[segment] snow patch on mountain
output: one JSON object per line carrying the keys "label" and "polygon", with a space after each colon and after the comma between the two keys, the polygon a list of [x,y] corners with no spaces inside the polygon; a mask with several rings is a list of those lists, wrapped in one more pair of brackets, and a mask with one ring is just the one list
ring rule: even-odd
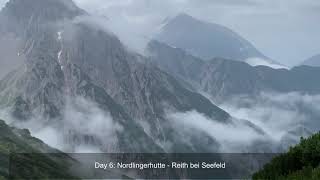
{"label": "snow patch on mountain", "polygon": [[288,69],[290,68],[283,65],[275,63],[274,63],[269,60],[257,57],[252,57],[254,58],[249,58],[245,60],[246,63],[250,65],[255,67],[258,66],[265,66],[275,69]]}
{"label": "snow patch on mountain", "polygon": [[62,31],[58,31],[60,32],[57,32],[59,42],[60,41],[62,40]]}
{"label": "snow patch on mountain", "polygon": [[64,32],[60,31],[58,32],[57,33],[57,37],[58,35],[57,39],[60,43],[60,49],[57,55],[58,59],[58,62],[61,68],[62,71],[64,68],[62,64],[62,58],[61,57],[63,49],[62,34]]}

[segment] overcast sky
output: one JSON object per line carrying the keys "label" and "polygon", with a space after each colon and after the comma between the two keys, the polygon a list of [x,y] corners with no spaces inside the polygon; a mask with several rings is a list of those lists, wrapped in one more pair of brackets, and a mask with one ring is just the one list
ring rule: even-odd
{"label": "overcast sky", "polygon": [[136,35],[148,37],[159,27],[162,21],[168,17],[172,17],[181,12],[187,13],[199,19],[206,21],[220,24],[228,27],[237,32],[255,45],[258,49],[271,58],[286,65],[294,65],[307,58],[316,54],[320,53],[320,0],[74,0],[78,5],[90,12],[105,18],[115,31],[121,31],[121,35],[133,36]]}

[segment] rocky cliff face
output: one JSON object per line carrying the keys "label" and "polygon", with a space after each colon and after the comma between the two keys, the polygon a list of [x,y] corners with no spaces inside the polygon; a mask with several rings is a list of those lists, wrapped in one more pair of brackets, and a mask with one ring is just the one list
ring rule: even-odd
{"label": "rocky cliff face", "polygon": [[[147,136],[141,127],[131,119],[117,103],[101,88],[93,84],[88,76],[78,68],[76,64],[62,62],[62,46],[58,31],[55,26],[51,27],[43,26],[36,34],[26,41],[29,47],[27,52],[25,52],[26,59],[24,67],[13,72],[4,78],[1,82],[1,103],[3,107],[10,107],[12,114],[16,119],[25,120],[36,117],[41,117],[41,123],[57,124],[64,125],[57,122],[64,119],[64,113],[67,102],[67,97],[73,98],[80,96],[96,103],[98,107],[110,113],[116,121],[123,125],[129,131],[116,137],[117,141],[122,142],[112,148],[121,151],[161,151],[159,147]],[[65,129],[67,143],[72,147],[82,143],[96,145],[100,147],[104,150],[110,149],[110,147],[104,144],[102,139],[97,139],[94,134],[89,134],[83,133],[69,127]],[[124,143],[135,139],[134,143]]]}
{"label": "rocky cliff face", "polygon": [[[192,141],[188,143],[184,142],[182,137],[176,132],[167,116],[167,111],[180,112],[195,110],[217,121],[224,123],[232,123],[231,118],[227,113],[211,103],[208,99],[199,94],[189,90],[180,84],[175,78],[152,65],[147,64],[145,57],[128,52],[115,36],[90,23],[84,18],[76,18],[77,16],[87,14],[75,6],[71,1],[35,0],[28,2],[17,0],[11,0],[1,13],[1,31],[14,34],[22,42],[21,51],[17,53],[24,56],[24,65],[19,69],[12,72],[0,81],[0,91],[1,107],[10,108],[15,119],[26,120],[41,116],[41,123],[64,125],[66,107],[70,104],[76,106],[74,99],[81,97],[93,103],[100,109],[111,114],[113,120],[122,127],[120,131],[115,131],[117,144],[110,147],[104,143],[103,139],[99,138],[93,133],[80,132],[76,129],[69,129],[65,127],[67,141],[72,147],[82,143],[100,146],[103,151],[113,150],[123,152],[146,152],[181,151],[185,152],[210,151],[217,150],[218,145],[213,137],[203,136],[210,145],[198,145],[201,132],[194,136]],[[169,142],[174,145],[169,148],[164,146]],[[86,121],[92,121],[89,117]],[[26,8],[20,11],[22,7]]]}

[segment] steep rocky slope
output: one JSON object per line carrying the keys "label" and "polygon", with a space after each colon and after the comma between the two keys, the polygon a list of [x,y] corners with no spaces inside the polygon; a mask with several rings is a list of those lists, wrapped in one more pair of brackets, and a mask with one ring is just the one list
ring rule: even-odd
{"label": "steep rocky slope", "polygon": [[[230,115],[213,104],[203,96],[187,89],[173,77],[154,66],[147,63],[144,57],[127,51],[117,37],[106,31],[98,25],[93,23],[83,10],[77,8],[71,1],[35,0],[24,6],[24,0],[11,0],[0,14],[1,31],[12,34],[22,42],[21,51],[16,54],[24,55],[24,64],[21,68],[10,73],[0,82],[0,107],[9,109],[14,118],[19,120],[40,119],[41,123],[57,126],[65,130],[68,143],[75,146],[82,143],[99,146],[103,151],[142,152],[183,151],[187,152],[208,151],[216,151],[219,146],[214,138],[210,137],[202,132],[196,132],[190,144],[184,142],[183,137],[172,126],[171,120],[167,116],[168,112],[184,112],[194,110],[219,122],[226,123],[232,123]],[[69,127],[64,127],[64,122],[72,116],[65,117],[66,106],[78,106],[75,100],[78,96],[91,102],[104,112],[110,114],[114,123],[122,127],[115,130],[116,144],[106,145],[103,138],[97,138],[94,132],[80,132]],[[206,143],[198,145],[201,138]],[[23,14],[18,9],[23,7],[25,8]],[[88,122],[93,121],[92,117],[87,117]],[[168,148],[167,143],[173,144]],[[33,8],[39,6],[43,8]]]}
{"label": "steep rocky slope", "polygon": [[183,50],[178,48],[173,48],[163,43],[153,41],[149,43],[147,51],[149,52],[151,61],[159,66],[163,70],[164,70],[178,78],[183,80],[199,91],[209,94],[212,98],[218,102],[237,95],[247,95],[254,96],[264,91],[285,93],[290,92],[299,92],[312,94],[316,94],[320,92],[320,83],[317,83],[316,77],[320,74],[320,69],[315,67],[300,66],[290,69],[292,70],[282,69],[274,69],[264,66],[253,67],[243,62],[222,59],[218,58],[208,61],[204,61],[189,54]]}

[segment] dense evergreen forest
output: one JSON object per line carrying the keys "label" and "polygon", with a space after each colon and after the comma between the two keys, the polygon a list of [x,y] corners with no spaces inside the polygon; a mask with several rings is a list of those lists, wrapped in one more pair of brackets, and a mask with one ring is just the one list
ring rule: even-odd
{"label": "dense evergreen forest", "polygon": [[253,179],[277,179],[290,180],[295,179],[300,180],[304,179],[313,180],[320,180],[320,133],[318,133],[306,139],[302,138],[300,144],[294,147],[291,147],[288,153],[283,154],[276,157],[268,164],[265,165],[263,169],[253,175]]}

